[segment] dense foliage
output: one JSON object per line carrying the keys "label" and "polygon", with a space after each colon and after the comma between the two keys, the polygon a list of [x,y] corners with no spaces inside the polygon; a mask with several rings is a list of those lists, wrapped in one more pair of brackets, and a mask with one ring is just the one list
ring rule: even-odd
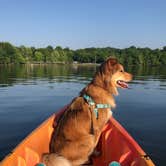
{"label": "dense foliage", "polygon": [[0,42],[0,63],[6,63],[4,64],[13,63],[70,63],[74,62],[85,63],[100,63],[104,61],[107,57],[112,56],[117,57],[121,63],[131,65],[135,65],[140,64],[145,65],[149,64],[153,65],[166,64],[166,46],[161,49],[139,48],[134,47],[136,46],[132,46],[128,48],[122,49],[113,48],[109,47],[103,48],[88,48],[82,49],[72,50],[68,48],[63,48],[59,46],[58,46],[54,48],[52,46],[48,46],[45,48],[26,47],[24,46],[16,47],[11,44],[7,42]]}

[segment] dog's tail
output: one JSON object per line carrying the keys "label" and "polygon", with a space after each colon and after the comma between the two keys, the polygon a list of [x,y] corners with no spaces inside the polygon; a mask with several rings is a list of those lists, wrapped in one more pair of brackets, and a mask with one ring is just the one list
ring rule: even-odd
{"label": "dog's tail", "polygon": [[60,156],[54,153],[49,153],[51,154],[44,154],[42,158],[42,163],[43,163],[47,166],[72,166],[72,164],[68,161],[70,160],[68,160],[62,156]]}

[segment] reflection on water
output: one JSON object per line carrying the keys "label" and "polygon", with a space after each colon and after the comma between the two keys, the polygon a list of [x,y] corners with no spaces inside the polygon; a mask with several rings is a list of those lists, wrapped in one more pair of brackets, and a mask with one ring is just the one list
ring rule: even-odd
{"label": "reflection on water", "polygon": [[[24,84],[22,83],[29,84],[35,84],[36,81],[46,81],[44,80],[50,81],[50,83],[55,81],[60,82],[64,82],[68,81],[72,82],[77,81],[87,81],[91,80],[92,77],[96,70],[97,70],[98,66],[92,65],[60,65],[56,64],[44,65],[36,65],[32,64],[34,65],[7,65],[9,66],[0,65],[0,87],[11,86],[19,83]],[[165,69],[166,68],[161,66],[153,67],[130,66],[125,68],[127,71],[132,73],[135,77],[135,81],[132,83],[137,84],[144,84],[146,80],[151,81],[155,80],[159,80],[161,82],[161,86],[165,86],[166,73]]]}
{"label": "reflection on water", "polygon": [[[60,108],[71,101],[91,79],[98,67],[94,65],[86,66],[88,65],[52,65],[10,65],[6,66],[0,65],[0,142],[0,160],[7,154],[30,132],[45,119]],[[166,105],[165,101],[166,97],[166,67],[159,66],[155,67],[151,67],[129,66],[126,70],[134,75],[134,79],[130,84],[130,88],[127,90],[119,90],[120,94],[116,99],[117,107],[114,111],[114,115],[120,122],[138,142],[143,148],[152,158],[156,164],[165,166],[166,160],[165,158],[166,150],[165,142],[166,138]]]}
{"label": "reflection on water", "polygon": [[[91,77],[96,67],[94,66],[88,66],[88,68],[83,66],[62,65],[57,65],[53,64],[55,65],[14,65],[4,66],[0,66],[0,86],[10,86],[16,83],[24,83],[24,82],[32,84],[35,83],[36,80],[39,81],[49,80],[51,84],[51,81],[58,81],[58,82],[84,80],[84,77]],[[75,77],[75,75],[78,75],[78,77]]]}

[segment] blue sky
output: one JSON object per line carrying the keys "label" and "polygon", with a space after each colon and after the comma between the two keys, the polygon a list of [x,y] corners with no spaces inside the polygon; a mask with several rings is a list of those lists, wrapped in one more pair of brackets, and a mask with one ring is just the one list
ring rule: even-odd
{"label": "blue sky", "polygon": [[73,49],[89,47],[107,47],[107,46],[119,48],[124,48],[133,45],[140,47],[160,48],[166,45],[166,0],[0,0],[0,41],[7,41],[18,46],[23,45],[27,46],[44,47],[51,45],[54,47],[58,45],[65,47],[69,47]]}

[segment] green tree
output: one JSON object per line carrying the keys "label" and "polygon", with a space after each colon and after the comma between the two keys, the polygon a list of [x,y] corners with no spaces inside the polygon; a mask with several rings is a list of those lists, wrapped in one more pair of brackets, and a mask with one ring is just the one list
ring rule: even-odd
{"label": "green tree", "polygon": [[0,42],[0,48],[1,52],[0,50],[1,56],[0,54],[2,60],[2,56],[3,58],[4,59],[6,63],[13,63],[15,60],[16,48],[14,46],[7,42]]}
{"label": "green tree", "polygon": [[113,56],[119,59],[120,63],[127,65],[155,65],[166,64],[166,46],[165,46],[161,49],[155,49],[153,50],[149,48],[137,48],[134,46],[128,47],[130,48],[120,49],[110,47],[100,48],[93,48],[95,47],[82,49],[72,50],[69,48],[63,48],[60,46],[56,46],[58,47],[54,48],[50,45],[44,48],[26,47],[24,46],[16,47],[11,44],[7,42],[0,42],[0,63],[16,63],[37,62],[57,62],[70,63],[74,61],[77,61],[81,63],[95,63],[93,62],[101,63],[106,60],[109,56]]}
{"label": "green tree", "polygon": [[34,57],[34,59],[33,60],[38,62],[42,62],[43,60],[43,55],[40,51],[36,51]]}

